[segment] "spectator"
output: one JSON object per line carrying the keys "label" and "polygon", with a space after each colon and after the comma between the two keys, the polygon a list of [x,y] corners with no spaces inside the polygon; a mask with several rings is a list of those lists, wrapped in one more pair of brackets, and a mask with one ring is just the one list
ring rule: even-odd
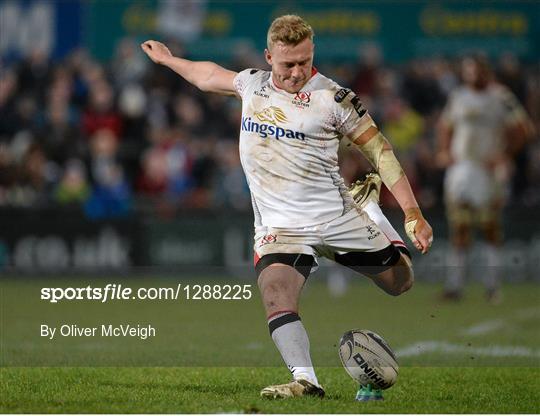
{"label": "spectator", "polygon": [[206,136],[208,132],[208,123],[205,122],[203,109],[199,101],[192,96],[184,93],[180,93],[175,98],[173,103],[174,119],[174,124],[191,136],[196,137]]}
{"label": "spectator", "polygon": [[12,70],[9,69],[5,71],[0,71],[0,115],[1,113],[0,122],[0,142],[5,141],[9,141],[10,136],[16,133],[19,127],[17,123],[16,106],[16,94],[18,90],[17,74]]}
{"label": "spectator", "polygon": [[74,157],[82,157],[84,153],[84,149],[77,124],[78,120],[78,115],[71,107],[69,103],[71,94],[71,80],[56,81],[49,90],[49,98],[44,112],[42,116],[43,120],[37,133],[40,142],[43,146],[48,157],[59,165],[65,163],[67,159]]}
{"label": "spectator", "polygon": [[47,160],[44,150],[38,143],[31,143],[28,147],[23,157],[20,167],[20,173],[18,182],[14,189],[16,205],[35,208],[47,206],[49,201],[58,176],[58,171],[56,167]]}
{"label": "spectator", "polygon": [[230,142],[222,142],[219,147],[219,169],[216,177],[217,181],[214,193],[214,204],[219,207],[226,208],[231,208],[237,210],[249,210],[251,206],[251,199],[248,186],[241,166],[237,145]]}
{"label": "spectator", "polygon": [[98,78],[91,86],[88,106],[84,111],[82,120],[83,132],[88,138],[101,129],[107,129],[114,133],[116,138],[121,138],[122,130],[121,118],[114,105],[114,94],[111,86],[103,79]]}
{"label": "spectator", "polygon": [[182,133],[174,130],[166,130],[156,134],[156,143],[145,152],[142,159],[142,171],[138,181],[138,190],[143,194],[149,196],[159,196],[175,202],[181,201],[191,188],[193,183],[191,175],[193,163],[192,158],[183,140]]}
{"label": "spectator", "polygon": [[39,48],[34,48],[26,59],[22,61],[18,69],[19,93],[23,94],[32,95],[37,101],[43,101],[46,93],[46,89],[51,73],[51,67],[49,59],[46,52]]}
{"label": "spectator", "polygon": [[440,88],[439,84],[435,78],[431,67],[427,61],[423,60],[413,60],[407,67],[405,71],[402,87],[402,93],[404,97],[414,110],[423,115],[426,116],[437,110],[441,109],[444,104],[445,97]]}
{"label": "spectator", "polygon": [[421,137],[423,132],[424,124],[422,117],[411,108],[403,100],[396,96],[392,99],[388,100],[384,109],[382,129],[391,139],[391,142],[398,157],[405,157],[414,152],[416,144]]}
{"label": "spectator", "polygon": [[128,214],[131,206],[131,192],[130,187],[124,175],[123,169],[116,159],[117,155],[118,143],[114,134],[108,130],[98,130],[91,139],[90,153],[90,160],[91,172],[93,180],[93,186],[91,194],[85,205],[85,211],[88,217],[94,219],[102,219],[120,217],[124,216]]}
{"label": "spectator", "polygon": [[377,79],[378,75],[381,71],[381,67],[382,55],[380,50],[375,44],[371,44],[364,47],[360,50],[358,68],[351,84],[355,93],[360,96],[373,96],[375,93]]}
{"label": "spectator", "polygon": [[85,166],[79,159],[72,159],[67,162],[61,179],[54,193],[54,199],[61,205],[79,205],[84,203],[88,199],[90,192],[90,187],[87,178]]}

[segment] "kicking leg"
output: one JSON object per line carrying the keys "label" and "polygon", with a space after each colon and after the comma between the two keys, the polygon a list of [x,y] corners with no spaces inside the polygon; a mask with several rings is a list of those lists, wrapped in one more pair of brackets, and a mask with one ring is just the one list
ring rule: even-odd
{"label": "kicking leg", "polygon": [[393,296],[398,296],[407,291],[413,286],[414,280],[414,274],[410,258],[403,254],[401,254],[399,261],[391,268],[375,275],[368,275],[374,282],[378,286],[387,293]]}
{"label": "kicking leg", "polygon": [[334,255],[336,262],[344,265],[372,279],[376,285],[392,296],[397,296],[407,291],[412,287],[414,280],[414,275],[411,262],[409,257],[403,254],[393,245],[390,245],[385,248],[376,252],[352,252]]}
{"label": "kicking leg", "polygon": [[407,248],[406,245],[401,237],[383,213],[379,205],[373,201],[369,201],[363,208],[373,222],[377,224],[381,230],[391,242],[399,251],[410,259],[411,257],[410,253]]}
{"label": "kicking leg", "polygon": [[402,238],[383,213],[379,205],[379,198],[382,181],[379,175],[375,173],[370,173],[361,181],[357,181],[351,186],[349,190],[354,200],[358,207],[367,213],[370,218],[381,230],[391,242],[395,246],[410,259],[411,256]]}

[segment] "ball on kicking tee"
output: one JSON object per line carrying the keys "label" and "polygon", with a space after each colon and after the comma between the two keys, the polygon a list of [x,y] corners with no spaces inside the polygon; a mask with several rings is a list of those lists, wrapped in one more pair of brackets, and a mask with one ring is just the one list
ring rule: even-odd
{"label": "ball on kicking tee", "polygon": [[399,367],[393,352],[381,336],[369,330],[350,330],[343,335],[340,341],[339,350],[339,354],[342,364],[349,375],[362,386],[366,386],[370,384],[377,389],[386,389],[392,386],[396,381]]}

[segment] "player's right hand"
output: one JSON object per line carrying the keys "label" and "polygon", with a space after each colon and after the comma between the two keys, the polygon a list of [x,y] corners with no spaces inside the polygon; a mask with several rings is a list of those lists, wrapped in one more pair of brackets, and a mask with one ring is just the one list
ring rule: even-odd
{"label": "player's right hand", "polygon": [[148,40],[141,44],[141,47],[143,50],[149,57],[152,61],[158,64],[164,64],[168,58],[172,57],[172,53],[170,51],[163,43],[156,41],[152,40]]}
{"label": "player's right hand", "polygon": [[423,216],[419,208],[414,208],[406,211],[405,226],[405,230],[409,238],[417,249],[423,253],[421,254],[426,254],[429,250],[433,242],[433,229]]}

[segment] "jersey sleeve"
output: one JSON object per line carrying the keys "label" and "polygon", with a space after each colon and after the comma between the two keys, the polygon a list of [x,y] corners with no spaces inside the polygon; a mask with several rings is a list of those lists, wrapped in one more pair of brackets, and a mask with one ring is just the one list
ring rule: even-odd
{"label": "jersey sleeve", "polygon": [[248,88],[250,84],[254,82],[257,78],[257,77],[262,71],[258,69],[250,68],[242,71],[238,73],[235,77],[233,82],[235,90],[240,97],[243,98],[245,92]]}
{"label": "jersey sleeve", "polygon": [[368,125],[374,124],[366,109],[356,94],[349,89],[341,88],[334,94],[334,111],[336,122],[336,129],[341,135],[353,138],[356,131],[363,130]]}
{"label": "jersey sleeve", "polygon": [[499,98],[502,104],[504,113],[504,121],[506,125],[513,125],[521,123],[526,122],[528,118],[528,116],[525,110],[518,100],[516,96],[507,88],[501,86],[498,91]]}

